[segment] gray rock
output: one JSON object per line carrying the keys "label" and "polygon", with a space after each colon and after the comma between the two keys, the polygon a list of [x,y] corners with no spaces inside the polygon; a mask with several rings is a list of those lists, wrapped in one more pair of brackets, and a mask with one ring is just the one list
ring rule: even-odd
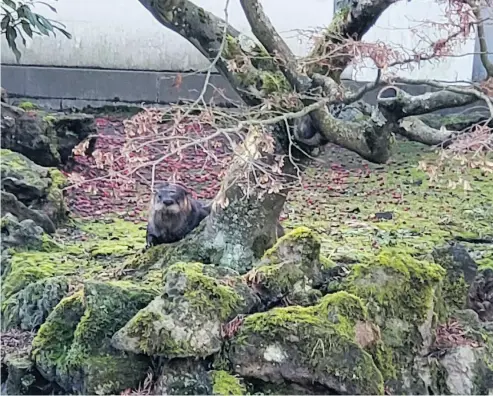
{"label": "gray rock", "polygon": [[189,359],[176,359],[164,363],[155,385],[152,393],[158,395],[212,395],[212,381],[210,376],[200,361]]}
{"label": "gray rock", "polygon": [[0,191],[1,197],[2,214],[10,213],[22,220],[30,219],[44,229],[47,233],[51,233],[55,232],[56,228],[50,218],[43,213],[29,208],[21,202],[12,194],[4,191]]}
{"label": "gray rock", "polygon": [[489,268],[485,268],[479,271],[468,293],[467,300],[467,306],[476,312],[481,320],[487,322],[493,322],[493,269]]}
{"label": "gray rock", "polygon": [[197,263],[178,263],[168,268],[165,275],[163,293],[152,301],[148,306],[141,310],[122,328],[112,337],[112,345],[117,349],[138,354],[155,355],[170,358],[206,357],[220,351],[222,344],[221,325],[239,314],[249,312],[254,305],[259,304],[253,293],[241,280],[239,276],[228,278],[229,284],[224,283],[227,279],[222,279],[217,275],[224,274],[225,270]]}
{"label": "gray rock", "polygon": [[20,108],[2,102],[1,129],[1,147],[15,151],[24,155],[36,163],[43,166],[58,166],[67,162],[71,156],[74,147],[90,135],[96,133],[96,129],[93,116],[85,114],[68,114],[58,113],[50,114],[39,111],[25,111]]}
{"label": "gray rock", "polygon": [[49,314],[55,307],[69,292],[69,280],[65,277],[54,277],[47,278],[31,284],[5,301],[2,307],[2,332],[11,328],[17,328],[30,331],[37,329],[45,320]]}
{"label": "gray rock", "polygon": [[2,161],[0,171],[2,214],[4,216],[9,213],[16,217],[19,222],[29,219],[49,233],[54,232],[57,226],[63,223],[66,218],[66,209],[61,188],[65,180],[60,171],[40,166],[21,154],[3,148],[1,152]]}
{"label": "gray rock", "polygon": [[1,228],[2,248],[20,247],[36,249],[40,249],[43,243],[42,236],[44,230],[31,219],[26,219],[19,222],[17,218],[9,212],[1,219]]}

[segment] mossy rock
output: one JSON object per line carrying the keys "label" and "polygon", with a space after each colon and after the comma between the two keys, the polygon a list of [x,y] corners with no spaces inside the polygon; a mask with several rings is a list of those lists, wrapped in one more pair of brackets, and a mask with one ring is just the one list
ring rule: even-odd
{"label": "mossy rock", "polygon": [[443,306],[443,314],[446,315],[456,310],[464,309],[466,305],[467,297],[468,292],[476,277],[478,270],[478,266],[469,254],[466,248],[459,243],[434,249],[433,254],[434,262],[442,266],[446,271],[446,275],[443,282],[441,303]]}
{"label": "mossy rock", "polygon": [[383,379],[370,354],[357,342],[358,324],[366,323],[367,314],[361,300],[356,296],[341,292],[323,298],[318,305],[310,307],[297,307],[275,308],[266,312],[254,314],[247,317],[232,341],[229,353],[229,358],[235,371],[242,376],[282,384],[285,380],[302,385],[318,384],[324,387],[326,391],[349,394],[383,394]]}
{"label": "mossy rock", "polygon": [[313,285],[319,285],[321,278],[321,269],[324,265],[320,261],[320,241],[311,230],[305,227],[299,227],[281,237],[273,247],[266,251],[259,263],[245,275],[247,282],[254,286],[263,302],[267,306],[274,304],[286,296],[293,305],[312,305],[321,297],[321,293],[312,288]]}
{"label": "mossy rock", "polygon": [[113,346],[124,351],[163,356],[168,358],[201,356],[206,357],[219,351],[222,345],[221,324],[231,319],[239,313],[247,312],[258,302],[253,293],[232,270],[204,265],[200,263],[176,263],[165,270],[163,294],[155,299],[145,308],[140,311],[121,329],[113,337]]}
{"label": "mossy rock", "polygon": [[31,284],[15,294],[2,304],[2,327],[3,331],[13,328],[17,328],[30,331],[37,329],[45,320],[48,315],[69,291],[69,279],[63,276],[47,278]]}
{"label": "mossy rock", "polygon": [[48,113],[40,110],[33,104],[29,102],[20,103],[19,107],[12,106],[2,102],[2,121],[8,117],[9,122],[2,122],[2,143],[2,147],[22,154],[41,166],[56,167],[67,162],[71,155],[74,147],[96,131],[94,116],[83,114]]}
{"label": "mossy rock", "polygon": [[26,219],[20,222],[12,213],[8,213],[1,218],[1,224],[0,224],[2,244],[2,249],[8,249],[10,248],[28,250],[40,250],[43,248],[44,240],[44,230],[31,219]]}
{"label": "mossy rock", "polygon": [[[405,389],[403,377],[418,378],[413,372],[413,360],[416,355],[430,347],[436,325],[436,316],[437,302],[440,298],[442,282],[445,276],[445,270],[437,264],[416,259],[411,256],[396,249],[383,249],[375,259],[366,264],[357,264],[353,266],[351,274],[342,281],[342,288],[362,299],[367,308],[370,320],[378,325],[381,330],[382,340],[385,350],[375,350],[374,354],[382,372],[386,377],[387,385],[397,392],[412,392],[417,388]],[[411,387],[419,386],[413,383]]]}
{"label": "mossy rock", "polygon": [[211,372],[208,372],[203,361],[193,358],[188,359],[179,359],[165,360],[161,367],[153,388],[153,394],[160,395],[209,395],[213,394],[213,385],[211,376]]}
{"label": "mossy rock", "polygon": [[38,368],[48,378],[55,381],[66,390],[86,394],[109,394],[133,387],[144,377],[149,365],[147,358],[117,351],[110,346],[110,340],[114,333],[126,323],[134,314],[147,305],[159,292],[127,282],[86,282],[83,290],[61,301],[43,324],[33,342],[33,354]]}
{"label": "mossy rock", "polygon": [[1,153],[2,160],[1,173],[3,215],[9,211],[20,220],[32,219],[47,232],[53,232],[55,227],[62,224],[66,219],[66,208],[63,196],[62,189],[66,183],[66,179],[59,170],[40,166],[21,154],[2,148]]}

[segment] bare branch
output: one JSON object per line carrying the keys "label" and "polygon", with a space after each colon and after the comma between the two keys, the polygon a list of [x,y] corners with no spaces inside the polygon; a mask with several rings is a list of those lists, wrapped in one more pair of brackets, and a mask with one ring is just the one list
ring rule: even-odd
{"label": "bare branch", "polygon": [[438,145],[449,139],[453,136],[454,132],[444,128],[436,129],[429,126],[415,116],[403,118],[399,123],[400,128],[399,133],[411,140],[419,142],[428,145]]}
{"label": "bare branch", "polygon": [[[261,85],[261,76],[251,60],[256,57],[251,54],[246,54],[238,43],[241,33],[221,18],[207,11],[188,0],[139,0],[161,24],[184,37],[200,51],[207,59],[211,60],[221,55],[217,61],[216,66],[223,76],[226,77],[243,101],[249,105],[258,105],[261,101],[256,86]],[[230,62],[238,57],[248,60],[248,65],[242,71],[232,70]],[[254,54],[261,54],[261,48],[255,47],[250,51]],[[226,30],[226,48],[222,51],[222,44],[224,34]]]}
{"label": "bare branch", "polygon": [[392,113],[397,119],[409,116],[424,114],[443,109],[462,106],[470,104],[478,100],[476,96],[472,94],[456,93],[446,89],[441,91],[414,96],[409,94],[395,86],[390,86],[382,89],[377,96],[378,104],[380,107]]}
{"label": "bare branch", "polygon": [[313,50],[309,58],[315,58],[335,48],[338,56],[333,56],[322,64],[316,64],[310,68],[312,72],[317,72],[324,75],[329,75],[339,82],[340,75],[353,59],[352,55],[345,52],[341,44],[348,39],[355,41],[361,40],[363,36],[376,22],[387,8],[399,0],[363,0],[352,2],[335,14],[331,24]]}

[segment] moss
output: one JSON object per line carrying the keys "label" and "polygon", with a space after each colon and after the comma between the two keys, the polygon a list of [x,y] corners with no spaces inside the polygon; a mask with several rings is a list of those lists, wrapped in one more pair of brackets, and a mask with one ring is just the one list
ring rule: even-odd
{"label": "moss", "polygon": [[342,7],[340,10],[335,13],[331,22],[327,30],[329,34],[332,34],[337,33],[340,31],[341,27],[346,21],[348,17],[350,11],[350,7]]}
{"label": "moss", "polygon": [[[464,177],[471,181],[472,191],[464,192],[459,188],[454,190],[447,188],[446,181],[457,177],[453,164],[445,169],[439,177],[446,183],[431,183],[427,174],[418,168],[419,161],[424,161],[430,165],[437,165],[438,155],[420,144],[400,140],[397,144],[398,155],[383,167],[370,164],[347,153],[330,150],[331,163],[341,164],[339,168],[331,169],[321,165],[309,168],[304,175],[306,189],[291,191],[286,204],[285,212],[289,214],[283,225],[287,231],[303,224],[313,230],[321,240],[321,254],[329,257],[335,262],[366,262],[382,248],[397,248],[415,255],[427,254],[438,246],[443,245],[462,233],[485,237],[491,234],[491,225],[493,221],[493,179],[491,174],[482,173],[480,169],[467,168],[463,170]],[[474,252],[478,265],[493,254],[493,244],[468,243],[467,247]],[[374,219],[377,212],[392,212],[392,219],[381,221]]]}
{"label": "moss", "polygon": [[[263,348],[270,343],[280,344],[288,356],[299,365],[310,369],[313,373],[313,377],[331,375],[348,387],[348,392],[357,392],[383,394],[383,380],[370,355],[362,350],[355,342],[355,322],[366,317],[365,309],[360,299],[344,292],[324,297],[318,305],[309,307],[297,307],[275,308],[266,312],[253,314],[246,317],[240,331],[235,340],[234,348],[238,348],[238,354],[249,353],[249,345],[253,342],[259,343],[259,347]],[[288,341],[295,338],[296,344]],[[256,338],[261,336],[261,341]]]}
{"label": "moss", "polygon": [[135,386],[142,378],[148,366],[147,358],[139,357],[130,358],[123,353],[116,352],[109,347],[109,341],[114,332],[123,326],[132,316],[146,305],[159,292],[142,288],[128,282],[88,282],[82,290],[70,297],[63,299],[56,307],[41,327],[33,342],[33,355],[38,365],[50,380],[54,380],[67,390],[73,390],[77,393],[90,394],[101,391],[105,392],[120,391],[123,383],[124,387]]}
{"label": "moss", "polygon": [[289,325],[296,324],[325,325],[334,328],[339,333],[353,340],[355,335],[354,327],[357,321],[363,321],[367,320],[367,311],[361,299],[344,291],[329,295],[325,296],[321,299],[320,303],[314,306],[304,307],[295,306],[282,308],[274,308],[266,312],[252,314],[246,318],[244,324],[245,328],[256,332],[268,334],[284,328],[289,330]]}
{"label": "moss", "polygon": [[435,299],[435,290],[445,276],[445,269],[433,263],[418,260],[407,254],[395,249],[384,249],[370,264],[358,264],[352,267],[352,272],[345,281],[347,291],[356,295],[367,301],[372,317],[381,319],[391,317],[396,317],[411,323],[422,323],[426,318],[428,313],[433,307]]}
{"label": "moss", "polygon": [[438,265],[425,261],[416,259],[407,253],[403,253],[396,249],[382,249],[381,253],[373,260],[367,264],[357,264],[352,267],[352,272],[343,282],[342,287],[349,292],[361,298],[368,310],[368,317],[381,327],[382,343],[372,347],[371,352],[379,368],[387,380],[401,374],[401,370],[410,370],[414,354],[422,348],[424,333],[433,331],[431,320],[437,302],[442,281],[445,275],[445,270]]}
{"label": "moss", "polygon": [[43,121],[44,121],[52,126],[56,120],[56,117],[55,117],[51,115],[47,115],[43,117]]}
{"label": "moss", "polygon": [[273,265],[265,265],[255,268],[255,273],[260,282],[274,294],[285,294],[292,290],[295,284],[304,280],[305,276],[303,270],[297,265],[275,264]]}
{"label": "moss", "polygon": [[221,371],[212,371],[211,373],[213,385],[213,395],[242,395],[246,394],[246,387],[239,378],[225,371],[219,370]]}
{"label": "moss", "polygon": [[328,269],[332,268],[336,266],[336,263],[332,260],[324,256],[320,256],[320,262],[323,269]]}
{"label": "moss", "polygon": [[71,362],[80,364],[87,355],[99,354],[113,334],[127,323],[139,310],[143,308],[158,294],[158,290],[149,290],[129,282],[116,281],[108,282],[91,282],[85,283],[85,311],[74,333],[74,340],[69,355]]}
{"label": "moss", "polygon": [[45,168],[40,167],[23,155],[7,149],[1,149],[0,152],[2,174],[12,174],[17,178],[21,178],[43,192],[48,186],[48,181],[43,175]]}
{"label": "moss", "polygon": [[325,296],[320,302],[318,310],[324,314],[331,323],[335,325],[339,333],[347,335],[349,338],[354,339],[355,335],[355,326],[357,321],[366,321],[368,318],[368,314],[363,302],[360,298],[346,292],[342,291]]}
{"label": "moss", "polygon": [[83,295],[82,290],[70,296],[63,299],[61,301],[49,315],[46,321],[41,326],[32,343],[32,356],[50,380],[54,380],[56,369],[66,368],[68,363],[67,354],[74,338],[74,332],[84,312]]}
{"label": "moss", "polygon": [[2,308],[2,329],[16,328],[19,327],[23,330],[32,331],[42,324],[48,315],[60,301],[64,297],[68,294],[69,284],[68,278],[64,277],[54,277],[41,280],[28,286],[5,301]]}
{"label": "moss", "polygon": [[489,268],[489,269],[493,269],[493,254],[489,255],[487,256],[489,257],[485,257],[477,261],[478,266],[478,270],[483,270]]}
{"label": "moss", "polygon": [[239,46],[238,40],[234,37],[228,34],[226,37],[226,41],[222,56],[223,55],[226,59],[232,59],[236,57],[237,56],[242,55],[242,52]]}
{"label": "moss", "polygon": [[30,111],[39,109],[39,107],[33,103],[28,101],[24,101],[19,103],[18,107],[26,111]]}
{"label": "moss", "polygon": [[280,92],[288,92],[291,88],[289,84],[283,74],[279,71],[275,72],[261,72],[260,77],[262,84],[262,90],[268,94]]}
{"label": "moss", "polygon": [[391,348],[386,345],[380,340],[375,343],[375,344],[370,346],[368,351],[372,356],[375,363],[377,367],[382,374],[383,378],[385,382],[397,379],[397,368],[394,362],[393,352]]}
{"label": "moss", "polygon": [[136,253],[145,246],[145,228],[143,224],[137,224],[119,219],[108,219],[105,221],[100,221],[86,222],[79,225],[81,229],[94,238],[94,239],[85,243],[85,247],[92,257],[103,256],[110,256],[120,257]]}
{"label": "moss", "polygon": [[88,263],[72,255],[61,252],[18,252],[13,255],[10,261],[10,270],[4,276],[2,284],[2,295],[3,301],[23,289],[30,284],[49,277],[64,275],[75,275],[87,267]]}
{"label": "moss", "polygon": [[184,275],[186,282],[184,296],[192,307],[203,313],[210,313],[214,315],[218,315],[221,321],[225,321],[238,307],[241,303],[242,299],[232,287],[222,284],[219,280],[211,276],[204,274],[204,265],[200,263],[176,263],[168,268],[165,277],[177,276]]}
{"label": "moss", "polygon": [[443,283],[441,293],[441,302],[444,302],[442,309],[444,310],[443,315],[446,315],[446,312],[452,312],[457,309],[461,309],[465,307],[467,295],[469,288],[463,276],[451,278],[446,278]]}
{"label": "moss", "polygon": [[131,359],[125,356],[105,355],[107,356],[92,356],[85,359],[84,364],[84,386],[77,390],[79,394],[94,394],[98,395],[117,394],[126,389],[137,387],[140,381],[144,379],[145,374],[150,366],[148,360],[138,357]]}
{"label": "moss", "polygon": [[189,348],[187,341],[177,343],[167,329],[160,329],[155,326],[155,323],[160,323],[165,319],[164,316],[159,313],[148,311],[140,311],[134,316],[128,329],[128,336],[139,338],[139,349],[145,354],[155,354],[166,353],[166,356],[179,356],[186,353]]}

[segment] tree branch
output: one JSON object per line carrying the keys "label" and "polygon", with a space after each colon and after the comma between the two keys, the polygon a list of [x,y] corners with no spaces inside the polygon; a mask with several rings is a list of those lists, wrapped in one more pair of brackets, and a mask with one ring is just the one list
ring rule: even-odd
{"label": "tree branch", "polygon": [[310,58],[317,58],[324,54],[328,48],[333,49],[339,46],[341,47],[333,56],[325,60],[323,65],[318,64],[311,68],[311,72],[317,72],[324,75],[330,75],[334,80],[339,81],[341,74],[348,65],[354,59],[352,55],[343,51],[341,44],[348,39],[360,41],[364,35],[376,22],[387,8],[399,0],[361,0],[359,1],[353,1],[334,15],[333,21],[311,53]]}
{"label": "tree branch", "polygon": [[311,81],[307,76],[297,72],[297,65],[296,58],[286,43],[278,33],[269,19],[258,0],[240,0],[243,9],[246,17],[251,27],[253,33],[269,53],[273,57],[280,61],[281,65],[281,69],[288,80],[298,92],[306,92],[311,86]]}
{"label": "tree branch", "polygon": [[449,108],[458,107],[470,104],[478,100],[476,96],[472,94],[456,93],[445,89],[441,91],[414,96],[409,94],[395,86],[389,86],[384,88],[378,93],[377,98],[378,106],[390,112],[398,119],[409,116],[429,113],[438,110]]}
{"label": "tree branch", "polygon": [[[248,52],[241,47],[240,40],[241,33],[225,21],[188,0],[138,0],[142,5],[164,26],[181,35],[197,48],[207,59],[211,60],[217,57],[220,50],[226,24],[226,45],[215,65],[223,76],[229,81],[237,93],[246,104],[253,106],[261,103],[260,91],[263,83],[258,59],[263,50],[257,46],[253,46]],[[240,67],[232,68],[231,62],[235,63],[248,62],[239,71]],[[272,61],[270,65],[274,73],[279,70]],[[264,61],[263,70],[267,67]]]}
{"label": "tree branch", "polygon": [[412,140],[428,145],[437,145],[442,143],[449,139],[453,136],[454,132],[444,128],[436,129],[429,126],[415,116],[411,116],[400,120],[399,125],[400,129],[398,133]]}

